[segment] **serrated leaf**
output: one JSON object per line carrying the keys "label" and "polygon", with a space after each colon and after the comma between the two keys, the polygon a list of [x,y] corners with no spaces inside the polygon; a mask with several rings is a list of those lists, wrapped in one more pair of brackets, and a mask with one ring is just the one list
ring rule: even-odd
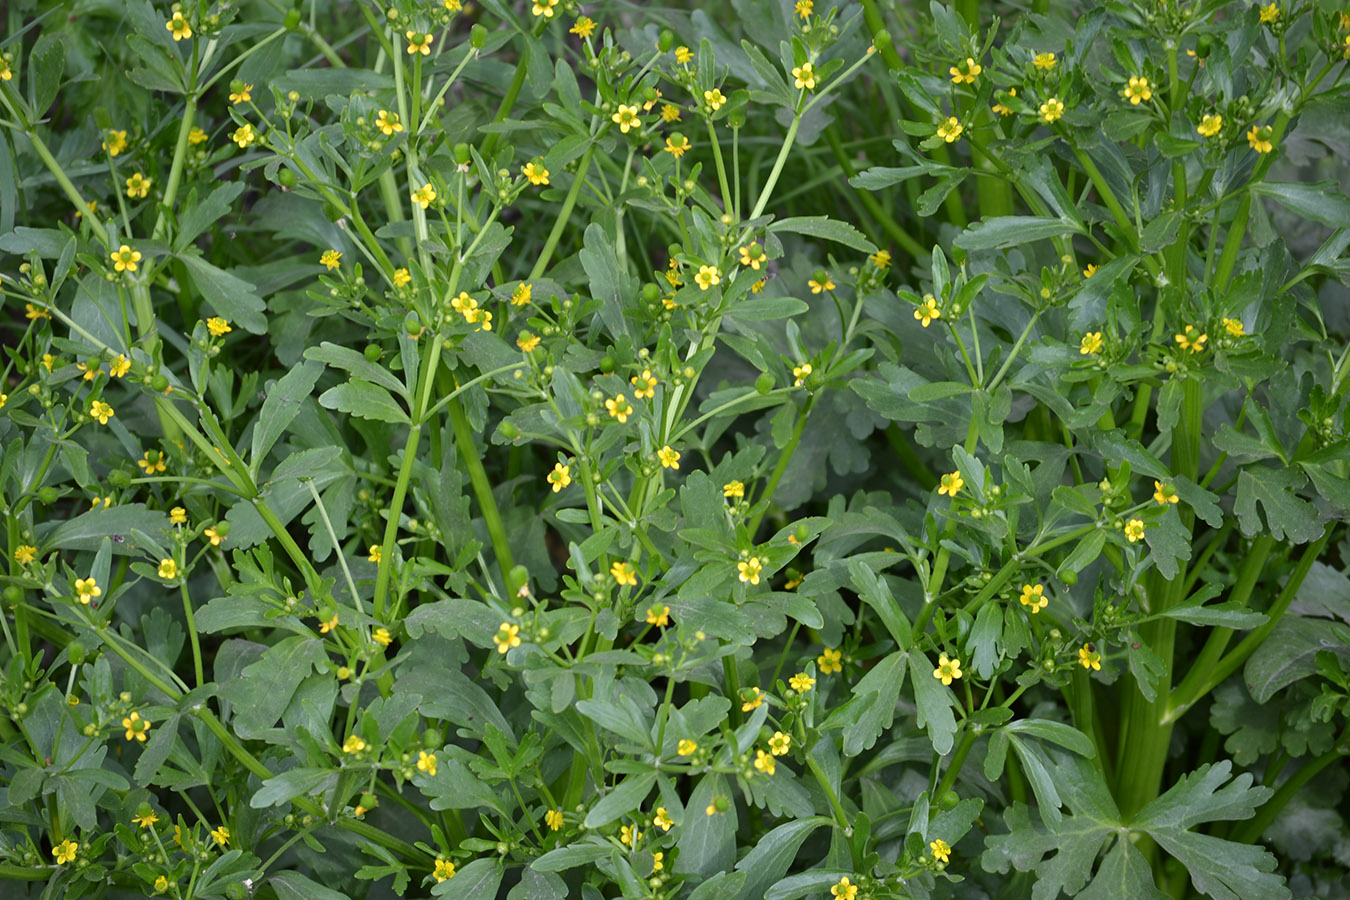
{"label": "serrated leaf", "polygon": [[873,746],[880,735],[892,725],[896,711],[898,698],[905,679],[907,654],[898,651],[889,655],[864,675],[853,688],[853,701],[840,713],[847,716],[843,732],[843,753],[847,756],[855,756]]}
{"label": "serrated leaf", "polygon": [[270,387],[259,414],[253,433],[250,462],[256,469],[301,410],[303,401],[308,398],[324,368],[322,364],[310,361],[294,367]]}
{"label": "serrated leaf", "polygon": [[944,756],[951,752],[957,727],[952,709],[954,702],[951,689],[932,676],[936,666],[921,652],[912,649],[908,659],[911,676],[913,680],[918,715],[917,725],[927,731],[935,752]]}
{"label": "serrated leaf", "polygon": [[[1305,478],[1298,469],[1275,469],[1260,467],[1247,467],[1239,474],[1234,508],[1243,534],[1252,537],[1267,530],[1278,540],[1288,540],[1296,544],[1306,543],[1319,537],[1322,533],[1315,507],[1292,493],[1305,483]],[[1257,510],[1258,503],[1266,515],[1264,523]]]}
{"label": "serrated leaf", "polygon": [[319,397],[319,403],[326,408],[333,409],[361,418],[396,424],[410,424],[411,420],[405,411],[384,388],[357,378],[352,378],[348,382],[331,388]]}
{"label": "serrated leaf", "polygon": [[878,248],[851,224],[823,216],[807,216],[781,219],[769,224],[767,231],[774,234],[785,232],[795,233],[828,240],[868,254],[875,254]]}
{"label": "serrated leaf", "polygon": [[1083,227],[1069,218],[1025,216],[1005,216],[984,219],[971,225],[958,235],[954,241],[955,246],[971,251],[999,249],[1026,244],[1032,241],[1048,238],[1083,233]]}
{"label": "serrated leaf", "polygon": [[207,302],[215,312],[253,334],[265,334],[267,329],[267,321],[263,313],[266,304],[257,294],[252,284],[203,260],[195,250],[179,252],[178,257],[186,266],[195,284]]}

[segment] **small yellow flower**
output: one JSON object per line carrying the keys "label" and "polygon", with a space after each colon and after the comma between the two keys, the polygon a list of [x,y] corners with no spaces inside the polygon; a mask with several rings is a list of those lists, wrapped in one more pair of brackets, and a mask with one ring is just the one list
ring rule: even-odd
{"label": "small yellow flower", "polygon": [[375,125],[385,137],[391,136],[404,130],[403,126],[400,121],[399,115],[390,111],[381,109],[378,113],[376,118]]}
{"label": "small yellow flower", "polygon": [[114,157],[118,156],[121,152],[125,151],[128,145],[127,135],[127,131],[123,130],[109,130],[105,139],[102,144],[102,149],[108,152],[109,156]]}
{"label": "small yellow flower", "polygon": [[221,337],[233,330],[227,320],[219,316],[213,316],[208,319],[206,323],[208,330],[213,337]]}
{"label": "small yellow flower", "polygon": [[1273,145],[1271,138],[1273,137],[1273,129],[1269,126],[1258,127],[1253,125],[1247,134],[1249,146],[1258,153],[1268,153],[1272,151]]}
{"label": "small yellow flower", "polygon": [[723,485],[723,498],[743,499],[745,491],[743,482],[737,480],[733,480]]}
{"label": "small yellow flower", "polygon": [[426,210],[435,200],[437,196],[436,192],[430,183],[426,183],[422,187],[412,191],[411,196],[412,201],[418,205],[421,209]]}
{"label": "small yellow flower", "polygon": [[1090,264],[1084,268],[1082,274],[1085,279],[1089,279],[1097,273],[1098,267],[1094,264]]}
{"label": "small yellow flower", "polygon": [[637,114],[638,110],[636,106],[620,104],[617,111],[611,117],[612,122],[618,125],[622,133],[626,134],[633,128],[641,128],[641,122]]}
{"label": "small yellow flower", "polygon": [[947,143],[952,143],[959,139],[965,128],[955,116],[949,118],[937,127],[936,135],[940,137]]}
{"label": "small yellow flower", "polygon": [[760,580],[760,576],[763,570],[763,565],[759,557],[753,556],[746,560],[737,563],[738,575],[739,582],[748,583],[752,585],[758,585]]}
{"label": "small yellow flower", "polygon": [[143,459],[138,461],[137,465],[142,468],[147,476],[153,475],[157,472],[162,472],[166,470],[165,454],[161,451],[146,451],[143,456]]}
{"label": "small yellow flower", "polygon": [[949,71],[953,84],[973,84],[982,71],[982,66],[973,59],[968,57],[964,62],[950,67]]}
{"label": "small yellow flower", "polygon": [[[1002,102],[999,102],[992,106],[992,111],[1001,116],[1013,115],[1014,110]],[[1009,98],[1016,97],[1017,93],[1016,88],[1009,88],[1008,93]]]}
{"label": "small yellow flower", "polygon": [[1062,101],[1055,97],[1051,97],[1039,106],[1039,112],[1043,121],[1048,124],[1055,122],[1062,117],[1065,107]]}
{"label": "small yellow flower", "polygon": [[718,811],[716,803],[715,802],[707,805],[705,809],[705,814],[709,817],[714,816]]}
{"label": "small yellow flower", "polygon": [[439,857],[435,861],[433,875],[439,884],[454,877],[456,871],[456,867],[454,863]]}
{"label": "small yellow flower", "polygon": [[1218,134],[1222,128],[1223,120],[1222,115],[1212,114],[1205,114],[1202,118],[1201,122],[1197,127],[1197,131],[1202,137],[1211,138]]}
{"label": "small yellow flower", "polygon": [[838,883],[831,887],[830,891],[832,896],[839,900],[856,900],[858,891],[858,886],[852,883],[848,876],[844,876]]}
{"label": "small yellow flower", "polygon": [[327,634],[333,631],[339,624],[339,617],[337,613],[334,613],[331,618],[321,623],[319,628],[320,634]]}
{"label": "small yellow flower", "polygon": [[814,5],[813,0],[797,0],[794,7],[794,11],[797,17],[804,19],[809,18],[812,14]]}
{"label": "small yellow flower", "polygon": [[835,289],[835,285],[826,272],[822,281],[815,278],[808,279],[808,285],[812,294],[819,294],[823,291]]}
{"label": "small yellow flower", "polygon": [[392,642],[392,634],[386,627],[379,627],[372,633],[372,639],[382,647],[388,647]]}
{"label": "small yellow flower", "polygon": [[631,848],[635,848],[642,835],[641,831],[636,826],[622,825],[620,840]]}
{"label": "small yellow flower", "polygon": [[534,0],[532,8],[533,15],[537,17],[542,16],[546,18],[552,18],[555,14],[555,8],[558,4],[559,0]]}
{"label": "small yellow flower", "polygon": [[1101,654],[1097,652],[1092,644],[1088,643],[1083,645],[1078,651],[1079,663],[1086,669],[1098,671],[1101,669]]}
{"label": "small yellow flower", "polygon": [[714,112],[727,102],[727,98],[722,93],[719,89],[715,88],[711,90],[705,90],[703,94],[704,99],[709,108]]}
{"label": "small yellow flower", "polygon": [[153,890],[157,893],[161,893],[167,890],[169,883],[167,877],[161,874],[156,879],[153,886]]}
{"label": "small yellow flower", "polygon": [[248,147],[254,142],[257,136],[253,130],[250,124],[246,123],[242,126],[231,133],[230,137],[238,146],[241,149]]}
{"label": "small yellow flower", "polygon": [[518,634],[519,626],[514,624],[503,622],[500,626],[497,634],[493,636],[493,641],[497,646],[498,653],[504,655],[511,649],[521,645],[521,639]]}
{"label": "small yellow flower", "polygon": [[569,32],[578,36],[583,39],[589,38],[593,33],[597,26],[596,22],[588,17],[583,15],[578,18],[572,27]]}
{"label": "small yellow flower", "polygon": [[548,809],[545,814],[545,821],[548,828],[553,831],[557,831],[561,829],[564,823],[564,819],[562,811],[557,809]]}
{"label": "small yellow flower", "polygon": [[691,148],[691,143],[686,136],[679,132],[676,132],[667,137],[665,145],[664,151],[669,153],[677,159],[681,158]]}
{"label": "small yellow flower", "polygon": [[142,828],[152,828],[159,820],[156,814],[152,811],[133,817],[133,822]]}
{"label": "small yellow flower", "polygon": [[1224,317],[1222,323],[1229,336],[1239,338],[1246,335],[1245,329],[1243,324],[1240,320],[1226,317]]}
{"label": "small yellow flower", "polygon": [[677,754],[680,756],[692,756],[698,749],[698,744],[692,739],[685,738],[678,741],[677,748]]}
{"label": "small yellow flower", "polygon": [[320,263],[330,271],[334,270],[340,267],[340,261],[343,254],[335,249],[330,249],[323,252],[320,259]]}
{"label": "small yellow flower", "polygon": [[209,540],[212,546],[219,547],[224,537],[213,527],[208,527],[203,531],[203,536]]}
{"label": "small yellow flower", "polygon": [[938,489],[939,495],[946,495],[954,498],[964,485],[964,480],[960,471],[958,471],[942,475]]}
{"label": "small yellow flower", "polygon": [[100,399],[92,402],[89,412],[90,417],[98,420],[100,424],[106,425],[108,421],[114,414],[113,408],[108,404]]}
{"label": "small yellow flower", "polygon": [[211,831],[211,835],[219,847],[228,846],[231,835],[229,827],[222,825]]}
{"label": "small yellow flower", "polygon": [[378,564],[381,562],[382,556],[382,545],[376,544],[369,545],[368,554],[368,561]]}
{"label": "small yellow flower", "polygon": [[570,466],[560,463],[556,463],[552,471],[550,471],[546,477],[546,481],[552,486],[552,492],[557,493],[571,484],[572,480],[570,473]]}
{"label": "small yellow flower", "polygon": [[26,565],[36,560],[37,548],[31,545],[24,544],[16,548],[14,552],[14,559],[20,565]]}
{"label": "small yellow flower", "polygon": [[817,658],[817,666],[819,671],[823,674],[830,674],[834,672],[842,671],[842,654],[840,650],[829,648],[824,648],[822,653]]}
{"label": "small yellow flower", "polygon": [[1155,479],[1155,491],[1153,495],[1154,500],[1160,505],[1175,504],[1179,502],[1179,497],[1174,487],[1170,484],[1164,484]]}
{"label": "small yellow flower", "polygon": [[622,393],[612,399],[606,400],[604,405],[610,416],[622,424],[626,422],[628,418],[633,412],[633,408]]}
{"label": "small yellow flower", "polygon": [[[30,302],[25,304],[25,312],[26,318],[30,320],[47,319],[51,318],[50,312],[44,308],[38,307]],[[116,260],[118,254],[113,254],[113,259]],[[50,366],[48,368],[50,372]]]}
{"label": "small yellow flower", "polygon": [[1277,4],[1272,2],[1262,7],[1259,16],[1259,21],[1263,24],[1274,24],[1279,20],[1281,12]]}
{"label": "small yellow flower", "polygon": [[136,173],[126,179],[126,192],[128,197],[138,199],[142,199],[146,197],[152,184],[151,179],[146,178],[140,173]]}
{"label": "small yellow flower", "polygon": [[1122,96],[1133,105],[1139,105],[1141,101],[1151,100],[1152,96],[1151,87],[1147,78],[1140,76],[1131,76],[1126,86],[1122,91]]}
{"label": "small yellow flower", "polygon": [[1122,530],[1130,543],[1136,543],[1144,537],[1145,527],[1142,520],[1135,518],[1125,523]]}
{"label": "small yellow flower", "polygon": [[1043,52],[1035,55],[1033,59],[1033,64],[1038,70],[1047,71],[1053,69],[1057,63],[1056,54],[1052,52]]}
{"label": "small yellow flower", "polygon": [[359,753],[367,748],[367,742],[362,738],[353,732],[345,741],[342,748],[344,753],[351,755]]}
{"label": "small yellow flower", "polygon": [[242,84],[240,88],[237,92],[232,91],[229,95],[229,102],[234,105],[251,101],[251,90],[255,87],[251,84]]}
{"label": "small yellow flower", "polygon": [[207,133],[199,127],[194,127],[190,130],[189,137],[189,143],[195,146],[204,142],[208,139]]}
{"label": "small yellow flower", "polygon": [[532,186],[545,186],[550,184],[549,177],[550,173],[541,162],[536,162],[532,161],[525,164],[522,168],[522,176],[526,178]]}
{"label": "small yellow flower", "polygon": [[646,614],[645,620],[647,624],[659,627],[665,627],[669,625],[669,616],[670,608],[666,605],[648,607]]}
{"label": "small yellow flower", "polygon": [[110,362],[109,367],[110,373],[113,377],[120,378],[124,377],[130,369],[131,363],[123,354],[117,354]]}
{"label": "small yellow flower", "polygon": [[512,293],[511,302],[513,306],[523,306],[529,304],[532,299],[532,285],[523,282],[516,285]]}
{"label": "small yellow flower", "polygon": [[1044,595],[1044,587],[1039,584],[1034,585],[1024,584],[1021,591],[1020,601],[1023,606],[1029,607],[1032,614],[1036,614],[1048,605],[1048,599]]}
{"label": "small yellow flower", "polygon": [[659,383],[657,377],[653,375],[649,369],[644,369],[641,375],[630,377],[630,382],[634,387],[634,393],[636,398],[641,399],[650,399],[654,397],[654,388]]}
{"label": "small yellow flower", "polygon": [[53,848],[52,853],[58,865],[63,865],[74,861],[80,844],[66,838],[62,843]]}
{"label": "small yellow flower", "polygon": [[663,852],[658,851],[653,854],[653,873],[663,870],[664,866],[663,860],[665,856]]}
{"label": "small yellow flower", "polygon": [[773,755],[764,752],[763,750],[757,749],[754,764],[754,768],[768,776],[772,776],[776,770],[776,762]]}
{"label": "small yellow flower", "polygon": [[793,67],[792,71],[795,87],[800,90],[813,90],[816,85],[816,77],[812,63],[807,62],[800,66]]}
{"label": "small yellow flower", "polygon": [[174,559],[166,558],[161,560],[158,566],[157,573],[160,578],[167,580],[173,580],[177,575],[177,565]]}
{"label": "small yellow flower", "polygon": [[681,113],[680,109],[672,104],[666,103],[661,107],[661,116],[664,122],[669,124],[680,121],[681,117]]}
{"label": "small yellow flower", "polygon": [[623,561],[616,561],[611,565],[610,572],[619,586],[629,585],[630,586],[636,586],[637,582],[635,570],[631,564]]}
{"label": "small yellow flower", "polygon": [[693,56],[692,52],[688,46],[678,46],[673,50],[677,64],[686,65],[692,60]]}
{"label": "small yellow flower", "polygon": [[789,687],[799,694],[804,694],[812,688],[815,683],[815,679],[805,673],[799,673],[792,676],[789,680]]}
{"label": "small yellow flower", "polygon": [[721,274],[719,267],[708,265],[701,265],[698,272],[694,278],[701,290],[706,291],[711,287],[720,284]]}
{"label": "small yellow flower", "polygon": [[142,258],[142,254],[128,245],[122,244],[117,251],[111,253],[110,258],[114,264],[115,271],[120,272],[137,272],[138,263]]}
{"label": "small yellow flower", "polygon": [[767,279],[763,278],[760,278],[752,284],[751,289],[752,293],[757,294],[761,294],[766,284]]}
{"label": "small yellow flower", "polygon": [[776,731],[769,740],[769,746],[771,751],[774,756],[782,756],[786,754],[790,751],[792,739],[790,735],[781,731]]}
{"label": "small yellow flower", "polygon": [[190,39],[193,35],[190,23],[185,19],[180,11],[174,11],[172,17],[166,24],[166,30],[170,31],[173,39],[176,42],[186,39]]}
{"label": "small yellow flower", "polygon": [[930,325],[931,321],[936,320],[942,317],[935,298],[930,294],[925,294],[921,303],[914,313],[914,318],[921,322],[922,327],[926,328]]}
{"label": "small yellow flower", "polygon": [[1186,325],[1183,333],[1174,334],[1174,339],[1181,348],[1195,354],[1203,351],[1204,345],[1207,340],[1207,334],[1200,332],[1195,326]]}
{"label": "small yellow flower", "polygon": [[176,506],[171,509],[170,514],[170,520],[172,524],[184,524],[187,520],[186,509],[180,506]]}
{"label": "small yellow flower", "polygon": [[949,686],[953,681],[962,677],[959,658],[949,659],[947,655],[944,653],[940,655],[938,664],[933,673],[934,678],[941,681],[944,686]]}
{"label": "small yellow flower", "polygon": [[432,35],[429,33],[423,33],[410,30],[405,30],[405,36],[408,42],[407,51],[408,55],[414,55],[419,53],[424,56],[430,55],[431,51]]}
{"label": "small yellow flower", "polygon": [[122,727],[126,729],[125,740],[130,741],[146,742],[151,725],[149,721],[142,718],[137,711],[131,711],[128,716],[122,719]]}
{"label": "small yellow flower", "polygon": [[673,469],[678,470],[681,454],[667,445],[657,452],[658,458],[663,468]]}
{"label": "small yellow flower", "polygon": [[950,845],[942,839],[937,839],[929,843],[932,856],[937,861],[944,864],[948,863],[951,849]]}
{"label": "small yellow flower", "polygon": [[757,687],[751,687],[748,694],[742,694],[742,712],[749,712],[760,707],[766,694]]}
{"label": "small yellow flower", "polygon": [[1102,336],[1102,332],[1088,332],[1083,335],[1080,344],[1080,355],[1094,355],[1100,352],[1104,346],[1104,342]]}
{"label": "small yellow flower", "polygon": [[882,249],[869,256],[869,260],[879,269],[885,270],[890,268],[892,261],[892,256],[888,250]]}
{"label": "small yellow flower", "polygon": [[431,777],[435,777],[438,769],[438,761],[434,752],[430,753],[423,750],[418,751],[417,769]]}
{"label": "small yellow flower", "polygon": [[[662,831],[667,832],[672,828],[674,823],[669,816],[665,807],[657,807],[653,821],[653,825],[662,829]],[[561,814],[559,818],[561,821]]]}

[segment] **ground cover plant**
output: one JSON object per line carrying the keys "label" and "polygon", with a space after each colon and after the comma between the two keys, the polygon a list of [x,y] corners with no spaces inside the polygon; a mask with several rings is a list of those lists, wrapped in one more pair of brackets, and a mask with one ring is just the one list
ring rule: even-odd
{"label": "ground cover plant", "polygon": [[8,4],[0,46],[0,264],[5,352],[0,397],[0,512],[4,518],[0,668],[0,871],[4,897],[337,900],[341,898],[1134,898],[1347,897],[1346,754],[1350,752],[1349,198],[1350,12],[1328,2],[909,3],[758,0],[680,6],[542,1],[82,3]]}

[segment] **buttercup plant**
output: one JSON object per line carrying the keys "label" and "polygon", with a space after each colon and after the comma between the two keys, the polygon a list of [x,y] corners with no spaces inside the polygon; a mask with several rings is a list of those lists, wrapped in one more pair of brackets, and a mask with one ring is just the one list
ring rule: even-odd
{"label": "buttercup plant", "polygon": [[0,875],[18,896],[224,898],[834,898],[1324,896],[1339,878],[1350,727],[1350,466],[1346,436],[1349,205],[1336,133],[1350,51],[1350,16],[1316,4],[1122,3],[1081,10],[985,3],[767,2],[675,10],[562,0],[262,5],[136,2],[68,17],[11,10],[0,46],[0,277],[8,333],[0,405],[3,553]]}

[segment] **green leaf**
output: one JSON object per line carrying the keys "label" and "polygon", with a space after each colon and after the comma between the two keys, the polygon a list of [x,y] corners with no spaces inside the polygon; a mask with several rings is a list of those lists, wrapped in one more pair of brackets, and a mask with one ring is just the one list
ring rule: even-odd
{"label": "green leaf", "polygon": [[198,236],[227,214],[234,203],[243,192],[245,187],[244,182],[226,182],[219,185],[201,201],[195,201],[195,197],[190,197],[186,205],[186,211],[182,216],[172,245],[175,252],[182,251]]}
{"label": "green leaf", "polygon": [[186,266],[195,284],[207,302],[216,313],[253,334],[265,334],[268,322],[263,314],[265,303],[257,294],[253,285],[205,261],[193,251],[185,250],[177,256]]}
{"label": "green leaf", "polygon": [[1270,198],[1306,219],[1337,229],[1350,227],[1350,199],[1342,193],[1338,184],[1330,181],[1313,184],[1257,182],[1250,186],[1254,194]]}
{"label": "green leaf", "polygon": [[843,869],[818,869],[790,876],[779,881],[763,895],[764,900],[792,900],[816,892],[823,892],[840,881],[845,876],[857,877],[855,872]]}
{"label": "green leaf", "polygon": [[1002,611],[997,604],[987,603],[980,609],[966,644],[972,653],[972,669],[983,678],[988,679],[995,670],[999,659],[1002,640],[1003,622]]}
{"label": "green leaf", "polygon": [[[892,725],[897,708],[897,701],[905,679],[907,653],[898,651],[890,654],[870,669],[852,688],[853,700],[837,711],[845,723],[843,730],[843,751],[846,756],[855,756],[875,745],[878,737]],[[836,716],[832,715],[821,727],[831,724]]]}
{"label": "green leaf", "polygon": [[1340,623],[1300,616],[1285,615],[1246,661],[1243,675],[1250,694],[1259,703],[1265,704],[1279,690],[1316,672],[1316,654],[1329,650],[1337,654],[1344,664],[1350,663],[1350,629]]}
{"label": "green leaf", "polygon": [[717,874],[694,889],[689,895],[688,900],[732,900],[738,896],[747,879],[746,873],[736,871],[731,871]]}
{"label": "green leaf", "polygon": [[1003,728],[1006,732],[1029,735],[1058,745],[1086,758],[1093,758],[1097,752],[1090,738],[1078,729],[1070,725],[1045,719],[1022,719],[1010,723]]}
{"label": "green leaf", "polygon": [[242,670],[239,676],[222,683],[219,695],[234,706],[233,728],[240,737],[251,738],[259,737],[276,723],[289,704],[301,682],[314,670],[322,670],[329,662],[321,640],[317,637],[296,635],[284,638],[264,651],[259,659]]}
{"label": "green leaf", "polygon": [[1181,564],[1189,560],[1192,554],[1191,535],[1188,527],[1181,519],[1175,505],[1169,504],[1155,522],[1155,527],[1150,527],[1145,530],[1145,540],[1151,551],[1153,561],[1162,577],[1169,580],[1176,578],[1181,570]]}
{"label": "green leaf", "polygon": [[[687,813],[678,842],[679,856],[674,867],[676,874],[691,874],[706,880],[719,872],[730,870],[736,861],[736,834],[738,823],[737,808],[725,779],[721,774],[707,773],[700,779],[686,805]],[[703,811],[720,796],[729,802],[727,810],[710,816]]]}
{"label": "green leaf", "polygon": [[1257,627],[1268,621],[1268,617],[1263,613],[1251,610],[1231,601],[1204,607],[1204,602],[1217,594],[1217,585],[1214,593],[1206,593],[1200,592],[1162,613],[1166,617],[1176,619],[1197,625],[1219,626],[1235,630],[1243,630]]}
{"label": "green leaf", "polygon": [[624,310],[625,301],[636,298],[638,291],[638,280],[620,266],[615,250],[605,230],[593,222],[585,229],[583,247],[579,254],[579,259],[589,279],[591,296],[603,303],[598,316],[614,337],[630,335]]}
{"label": "green leaf", "polygon": [[324,768],[295,768],[267,780],[249,801],[253,808],[260,809],[283,804],[298,796],[309,793],[327,781],[336,778],[337,773],[332,770]]}
{"label": "green leaf", "polygon": [[480,858],[472,861],[457,871],[453,877],[433,886],[431,890],[432,896],[452,900],[484,900],[484,898],[495,898],[504,875],[504,869],[498,860],[490,858]]}
{"label": "green leaf", "polygon": [[280,379],[270,385],[258,417],[252,437],[251,462],[255,472],[275,444],[301,410],[304,400],[308,398],[324,368],[321,363],[310,361],[294,367]]}
{"label": "green leaf", "polygon": [[927,730],[934,749],[938,754],[944,756],[951,752],[957,727],[952,709],[954,701],[951,688],[943,685],[939,680],[933,677],[935,666],[921,651],[911,650],[908,660],[911,676],[913,681],[918,714],[917,723],[919,727]]}
{"label": "green leaf", "polygon": [[1083,233],[1082,225],[1068,218],[1024,216],[1006,216],[985,219],[969,226],[953,240],[956,246],[970,251],[999,249],[1026,244],[1032,241],[1053,237]]}
{"label": "green leaf", "polygon": [[65,63],[66,49],[63,35],[59,32],[47,31],[38,38],[29,54],[29,85],[33,98],[32,119],[43,119],[60,90]]}
{"label": "green leaf", "polygon": [[860,597],[879,617],[900,650],[906,650],[912,645],[912,633],[910,623],[901,610],[898,603],[884,579],[859,560],[850,560],[849,565],[850,577]]}
{"label": "green leaf", "polygon": [[[1321,536],[1322,530],[1315,507],[1292,493],[1307,481],[1299,469],[1275,469],[1260,467],[1243,468],[1239,475],[1234,508],[1243,534],[1249,537],[1259,534],[1267,529],[1278,540],[1288,540],[1295,544],[1307,543]],[[1265,523],[1257,512],[1258,503],[1265,510]]]}
{"label": "green leaf", "polygon": [[971,385],[958,382],[931,382],[917,386],[908,393],[909,400],[919,403],[925,403],[957,396],[961,396],[971,393],[973,389]]}
{"label": "green leaf", "polygon": [[1140,253],[1151,254],[1170,246],[1176,239],[1183,217],[1181,213],[1169,210],[1164,212],[1157,218],[1149,222],[1142,232],[1140,239]]}
{"label": "green leaf", "polygon": [[1159,890],[1156,886],[1153,873],[1146,858],[1130,841],[1117,840],[1098,866],[1098,873],[1089,886],[1076,896],[1081,900],[1170,900],[1171,896]]}
{"label": "green leaf", "polygon": [[531,866],[523,870],[520,880],[507,896],[507,900],[568,900],[568,888],[566,882],[559,876],[551,872],[546,872]]}
{"label": "green leaf", "polygon": [[336,95],[345,98],[357,92],[362,94],[393,91],[394,79],[392,74],[375,72],[367,69],[322,67],[290,70],[274,80],[275,85],[284,93],[294,90],[300,93],[303,99],[322,100],[325,96]]}
{"label": "green leaf", "polygon": [[170,528],[169,516],[163,511],[148,510],[143,503],[130,503],[95,509],[64,521],[43,523],[36,528],[39,545],[44,556],[49,550],[97,550],[108,537],[112,537],[111,547],[114,554],[139,556],[147,549],[136,537],[137,532],[147,535],[158,535]]}
{"label": "green leaf", "polygon": [[352,378],[348,382],[331,388],[319,397],[319,405],[361,418],[396,424],[410,424],[411,420],[405,411],[384,388],[357,378]]}
{"label": "green leaf", "polygon": [[839,243],[864,253],[871,254],[876,253],[878,248],[859,231],[850,224],[823,216],[808,216],[806,217],[792,217],[775,221],[769,225],[767,231],[774,234],[785,232],[795,233],[823,239]]}
{"label": "green leaf", "polygon": [[295,871],[283,871],[269,877],[266,881],[275,891],[279,900],[351,900],[347,896],[322,885]]}
{"label": "green leaf", "polygon": [[814,816],[785,823],[774,828],[759,839],[758,843],[736,865],[736,870],[746,873],[746,881],[737,900],[760,900],[769,886],[780,880],[791,866],[802,844],[816,829],[832,824],[832,819]]}
{"label": "green leaf", "polygon": [[656,772],[644,772],[625,776],[620,783],[595,804],[588,813],[584,822],[586,828],[599,828],[627,815],[635,815],[656,781]]}
{"label": "green leaf", "polygon": [[728,317],[742,321],[769,321],[798,316],[808,311],[810,307],[805,301],[790,297],[753,297],[738,301],[730,306],[726,313]]}
{"label": "green leaf", "polygon": [[617,853],[613,846],[596,838],[594,842],[579,842],[552,850],[544,854],[532,863],[531,868],[545,872],[559,872],[585,865],[589,865],[599,860]]}

